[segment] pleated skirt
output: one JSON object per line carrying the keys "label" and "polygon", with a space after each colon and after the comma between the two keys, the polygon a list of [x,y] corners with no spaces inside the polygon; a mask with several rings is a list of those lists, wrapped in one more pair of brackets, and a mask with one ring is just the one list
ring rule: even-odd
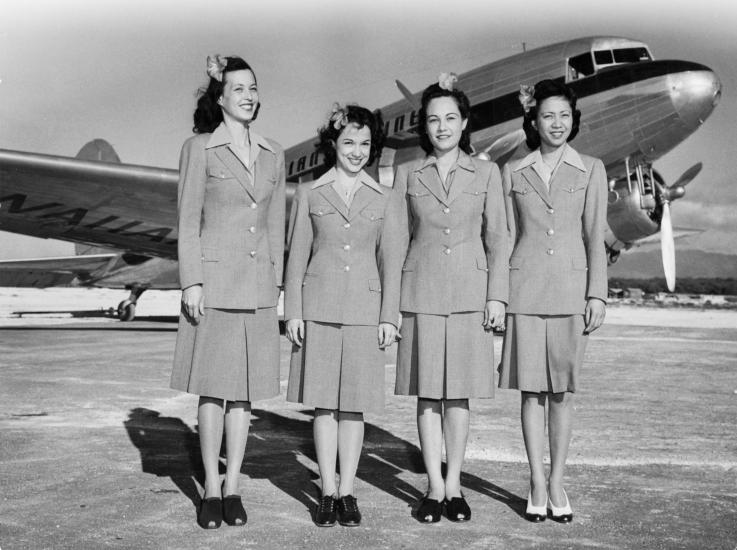
{"label": "pleated skirt", "polygon": [[396,395],[414,395],[422,398],[439,399],[491,398],[494,394],[494,366],[493,333],[483,330],[483,312],[471,312],[453,313],[447,316],[403,312],[401,335],[397,355]]}
{"label": "pleated skirt", "polygon": [[301,403],[312,408],[321,408],[341,411],[380,414],[384,409],[386,355],[378,344],[378,326],[359,326],[305,321],[305,333],[302,347],[293,346],[287,394],[287,401]]}
{"label": "pleated skirt", "polygon": [[582,315],[543,316],[516,314],[507,314],[506,331],[502,352],[502,359],[499,369],[499,387],[537,393],[575,392],[578,386],[578,379],[583,361],[588,338],[584,333],[585,324]]}
{"label": "pleated skirt", "polygon": [[199,395],[234,401],[254,401],[270,398],[279,394],[279,330],[276,308],[264,308],[253,310],[227,310],[207,308],[198,325],[191,324],[184,315],[180,315],[171,382],[171,388]]}

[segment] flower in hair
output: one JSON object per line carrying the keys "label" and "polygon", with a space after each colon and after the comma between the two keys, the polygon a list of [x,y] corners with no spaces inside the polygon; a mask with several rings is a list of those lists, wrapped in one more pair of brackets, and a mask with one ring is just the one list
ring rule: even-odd
{"label": "flower in hair", "polygon": [[218,81],[218,82],[222,82],[223,77],[223,73],[227,66],[227,58],[216,53],[215,55],[207,57],[207,74],[212,78]]}
{"label": "flower in hair", "polygon": [[347,108],[341,107],[339,103],[334,103],[331,116],[329,120],[333,123],[333,127],[337,130],[340,130],[348,124],[348,115]]}
{"label": "flower in hair", "polygon": [[536,106],[536,101],[534,97],[535,89],[534,85],[521,85],[520,87],[519,100],[523,108],[525,113],[529,112],[531,108]]}
{"label": "flower in hair", "polygon": [[450,72],[452,73],[441,73],[438,77],[438,84],[440,88],[449,91],[453,91],[454,85],[458,80],[457,74]]}

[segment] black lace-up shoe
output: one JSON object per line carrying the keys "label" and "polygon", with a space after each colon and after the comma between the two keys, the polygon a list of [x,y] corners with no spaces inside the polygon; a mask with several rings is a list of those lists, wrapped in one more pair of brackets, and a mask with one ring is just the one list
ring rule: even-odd
{"label": "black lace-up shoe", "polygon": [[339,523],[344,526],[359,526],[361,521],[361,514],[358,507],[356,498],[351,495],[347,495],[339,498],[337,501],[337,514]]}
{"label": "black lace-up shoe", "polygon": [[322,496],[320,500],[315,514],[314,521],[315,524],[322,527],[330,527],[334,526],[337,520],[336,507],[336,499],[331,495],[326,496]]}

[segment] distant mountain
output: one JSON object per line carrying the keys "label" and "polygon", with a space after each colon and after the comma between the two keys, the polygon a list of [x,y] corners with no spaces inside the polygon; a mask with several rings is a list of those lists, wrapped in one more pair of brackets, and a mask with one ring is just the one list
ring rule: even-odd
{"label": "distant mountain", "polygon": [[[737,278],[737,255],[723,254],[692,249],[676,249],[676,273],[678,277]],[[646,251],[631,251],[623,252],[617,262],[608,268],[609,277],[634,278],[640,278],[663,277],[661,254],[658,248]]]}

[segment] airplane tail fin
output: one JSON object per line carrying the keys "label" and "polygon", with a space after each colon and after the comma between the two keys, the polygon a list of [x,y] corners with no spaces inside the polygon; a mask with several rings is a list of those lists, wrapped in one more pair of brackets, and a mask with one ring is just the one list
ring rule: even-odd
{"label": "airplane tail fin", "polygon": [[121,162],[119,157],[111,145],[106,141],[102,139],[94,139],[83,146],[76,156],[77,159],[115,163],[119,163]]}

